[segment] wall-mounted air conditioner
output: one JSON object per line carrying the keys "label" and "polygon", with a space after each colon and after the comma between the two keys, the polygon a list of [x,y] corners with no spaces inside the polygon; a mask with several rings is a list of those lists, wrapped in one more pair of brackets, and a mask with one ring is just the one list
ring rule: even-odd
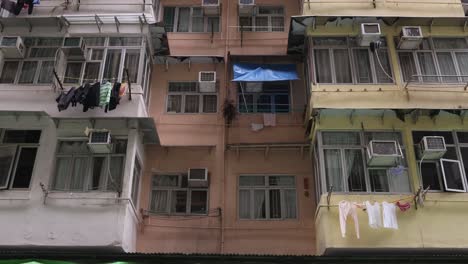
{"label": "wall-mounted air conditioner", "polygon": [[398,45],[398,49],[417,49],[422,42],[423,40],[423,35],[421,27],[417,26],[404,26],[401,31],[400,33]]}
{"label": "wall-mounted air conditioner", "polygon": [[67,59],[78,60],[82,60],[86,59],[87,49],[83,38],[79,37],[69,37],[64,39],[64,44],[63,42],[62,50]]}
{"label": "wall-mounted air conditioner", "polygon": [[112,153],[111,135],[110,131],[91,131],[89,135],[88,148],[90,149],[92,153],[97,153],[101,154],[106,153]]}
{"label": "wall-mounted air conditioner", "polygon": [[255,4],[255,0],[239,0],[239,16],[252,16],[254,13]]}
{"label": "wall-mounted air conditioner", "polygon": [[199,91],[203,93],[212,93],[216,92],[216,72],[212,71],[203,71],[199,72]]}
{"label": "wall-mounted air conditioner", "polygon": [[202,6],[204,13],[204,15],[219,15],[220,13],[220,0],[202,0]]}
{"label": "wall-mounted air conditioner", "polygon": [[402,158],[402,153],[398,142],[393,140],[371,140],[367,146],[368,160],[368,166],[384,166],[386,167],[391,166],[395,166],[400,158]]}
{"label": "wall-mounted air conditioner", "polygon": [[17,59],[24,58],[26,50],[25,47],[22,37],[14,36],[16,37],[5,37],[1,38],[0,45],[0,50],[2,51],[4,58],[9,59]]}
{"label": "wall-mounted air conditioner", "polygon": [[362,23],[360,26],[360,32],[358,38],[358,42],[360,46],[370,46],[370,42],[375,42],[380,40],[381,34],[380,24],[378,23]]}
{"label": "wall-mounted air conditioner", "polygon": [[208,174],[208,169],[206,168],[190,168],[188,172],[188,183],[189,187],[208,187],[209,183]]}
{"label": "wall-mounted air conditioner", "polygon": [[444,137],[440,136],[425,136],[423,138],[419,144],[419,157],[420,159],[429,160],[439,159],[443,157],[445,154],[447,150]]}

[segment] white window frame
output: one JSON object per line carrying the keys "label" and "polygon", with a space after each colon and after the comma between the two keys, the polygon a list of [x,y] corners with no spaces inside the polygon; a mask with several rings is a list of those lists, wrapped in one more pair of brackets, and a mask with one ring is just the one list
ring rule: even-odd
{"label": "white window frame", "polygon": [[[216,87],[216,92],[214,93],[205,93],[199,92],[199,86],[197,81],[169,81],[167,85],[167,89],[166,104],[165,112],[169,114],[214,114],[218,113],[218,87]],[[197,83],[197,85],[196,92],[172,92],[168,89],[170,89],[170,84],[172,83]],[[185,109],[186,96],[190,96],[191,95],[195,95],[199,97],[198,100],[199,100],[198,107],[198,112],[186,112]],[[217,96],[216,97],[216,111],[214,112],[204,112],[203,105],[203,99],[205,95]],[[169,96],[171,96],[172,95],[180,95],[181,97],[181,112],[172,112],[168,111],[169,103]]]}
{"label": "white window frame", "polygon": [[[322,85],[332,84],[355,85],[375,85],[373,84],[391,85],[395,84],[395,75],[393,66],[391,62],[390,51],[388,45],[379,49],[379,57],[383,54],[382,50],[385,50],[389,64],[390,70],[388,73],[394,79],[389,82],[380,82],[378,78],[377,70],[380,66],[375,58],[375,55],[371,52],[370,47],[363,47],[352,45],[353,40],[350,39],[357,37],[333,36],[339,38],[346,38],[346,45],[331,45],[315,46],[313,41],[314,37],[310,37],[310,44],[311,50],[310,54],[311,58],[313,81]],[[350,72],[352,81],[348,83],[342,83],[337,81],[334,54],[334,50],[347,50],[348,52]],[[317,65],[315,55],[315,50],[328,50],[328,54],[330,63],[332,82],[318,82],[317,77],[317,70],[323,65]],[[355,65],[359,58],[356,59],[355,50],[367,50],[368,52],[370,68],[370,72],[372,80],[371,82],[358,82],[358,72]],[[314,38],[325,38],[327,37],[317,36]],[[381,39],[386,41],[386,39],[382,38]]]}
{"label": "white window frame", "polygon": [[[218,18],[218,31],[213,31],[213,33],[217,33],[221,32],[221,17],[220,15],[216,16],[209,16],[203,15],[204,20],[203,25],[204,30],[200,32],[193,32],[192,26],[193,22],[194,12],[194,8],[199,8],[204,9],[200,6],[164,6],[170,8],[175,8],[174,15],[174,24],[171,33],[212,33],[210,28],[209,27],[208,19],[209,17],[214,18]],[[190,12],[188,30],[187,32],[178,32],[179,12],[180,8],[190,8]],[[202,17],[200,16],[194,16],[197,17]]]}
{"label": "white window frame", "polygon": [[[158,176],[178,176],[178,186],[170,187],[172,186],[154,186],[152,181],[150,196],[150,201],[152,202],[153,191],[168,191],[168,198],[166,202],[166,212],[157,212],[152,210],[152,206],[151,202],[149,204],[149,212],[156,215],[201,215],[203,216],[208,215],[210,211],[209,206],[209,202],[210,196],[209,191],[209,187],[202,188],[198,187],[193,188],[188,186],[186,187],[182,187],[182,178],[187,177],[188,182],[188,177],[187,173],[160,173],[152,175],[152,179]],[[202,191],[206,192],[206,213],[191,213],[192,197],[192,191]],[[186,205],[186,209],[185,213],[181,213],[173,212],[171,210],[173,198],[173,193],[176,191],[185,191],[187,194]]]}
{"label": "white window frame", "polygon": [[[441,168],[444,184],[445,188],[447,191],[456,192],[466,192],[466,184],[465,184],[463,171],[461,166],[461,162],[459,160],[441,159],[440,160]],[[444,167],[444,162],[446,162],[457,163],[462,181],[463,188],[462,190],[458,189],[454,189],[448,188],[447,183],[447,179],[448,175],[446,175]]]}
{"label": "white window frame", "polygon": [[[403,50],[397,48],[397,54],[398,62],[400,66],[400,76],[403,81],[407,82],[409,81],[404,79],[403,68],[401,64],[399,53],[410,53],[414,62],[416,70],[416,75],[422,75],[422,72],[418,56],[419,53],[430,53],[433,60],[436,73],[435,75],[442,75],[440,65],[438,60],[437,53],[450,53],[454,66],[456,73],[459,77],[424,77],[418,76],[416,80],[411,80],[412,82],[421,83],[432,83],[449,84],[453,84],[468,83],[468,77],[460,77],[461,73],[459,65],[457,58],[456,53],[468,53],[468,38],[464,37],[453,37],[453,39],[464,39],[467,44],[467,48],[463,49],[439,49],[435,48],[434,39],[437,39],[437,37],[429,37],[424,39],[426,40],[429,46],[429,49]],[[444,81],[444,78],[457,78],[458,82],[450,82]],[[436,82],[432,81],[425,81],[424,78],[433,78],[438,80]],[[451,37],[442,37],[444,40]]]}
{"label": "white window frame", "polygon": [[[298,198],[297,177],[293,175],[287,174],[241,174],[238,178],[238,192],[237,190],[238,198],[238,207],[237,214],[239,220],[244,220],[263,221],[267,220],[270,221],[293,220],[298,219],[299,215],[298,207]],[[270,218],[270,197],[269,190],[279,190],[281,199],[281,218]],[[259,190],[265,192],[265,218],[255,218],[255,211],[254,192]],[[286,205],[284,191],[287,190],[295,190],[295,207],[296,216],[293,218],[285,218],[286,212],[285,214]],[[250,191],[250,218],[241,218],[240,215],[241,210],[240,205],[240,191]],[[294,186],[270,186],[269,181],[269,177],[274,177],[277,176],[281,176],[292,177],[294,180]],[[265,181],[265,186],[240,186],[240,177],[264,177]]]}
{"label": "white window frame", "polygon": [[[238,19],[239,27],[239,31],[250,32],[284,32],[286,27],[286,19],[285,11],[286,11],[284,6],[265,6],[261,5],[263,6],[256,6],[255,5],[253,13],[256,15],[248,16],[239,16]],[[260,14],[259,11],[260,8],[281,8],[282,10],[282,14]],[[264,30],[257,30],[258,26],[256,21],[257,17],[266,17],[268,21],[268,23],[266,27],[268,29]],[[282,30],[273,30],[272,19],[273,18],[283,18],[283,26]],[[251,20],[251,26],[247,30],[241,28],[241,18],[247,18]]]}

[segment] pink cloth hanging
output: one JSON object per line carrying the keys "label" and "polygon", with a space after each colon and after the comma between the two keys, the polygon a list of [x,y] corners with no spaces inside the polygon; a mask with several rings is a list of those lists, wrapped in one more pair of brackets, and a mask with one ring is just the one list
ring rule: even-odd
{"label": "pink cloth hanging", "polygon": [[276,126],[276,114],[270,113],[264,113],[263,116],[264,122],[264,126],[272,126],[272,127]]}

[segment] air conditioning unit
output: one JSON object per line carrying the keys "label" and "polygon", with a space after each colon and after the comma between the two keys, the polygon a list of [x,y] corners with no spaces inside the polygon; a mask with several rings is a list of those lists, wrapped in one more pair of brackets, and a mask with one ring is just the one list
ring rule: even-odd
{"label": "air conditioning unit", "polygon": [[375,42],[380,40],[381,34],[380,24],[378,23],[362,23],[360,27],[360,33],[358,37],[358,42],[360,46],[370,46],[370,42]]}
{"label": "air conditioning unit", "polygon": [[3,37],[1,40],[0,45],[0,49],[2,52],[5,59],[17,59],[24,58],[26,50],[22,37],[14,36],[16,37]]}
{"label": "air conditioning unit", "polygon": [[417,49],[422,42],[423,40],[423,36],[421,27],[417,26],[404,26],[401,31],[400,33],[398,45],[398,49]]}
{"label": "air conditioning unit", "polygon": [[208,176],[208,169],[206,168],[190,168],[188,172],[188,183],[189,187],[208,187],[209,183]]}
{"label": "air conditioning unit", "polygon": [[252,16],[254,13],[255,4],[255,0],[239,0],[239,16]]}
{"label": "air conditioning unit", "polygon": [[445,154],[447,150],[444,137],[440,136],[425,136],[421,141],[419,144],[419,157],[420,159],[429,160],[433,160],[442,158]]}
{"label": "air conditioning unit", "polygon": [[100,154],[111,153],[112,151],[111,136],[110,131],[91,131],[89,135],[89,139],[88,146],[91,152]]}
{"label": "air conditioning unit", "polygon": [[393,140],[371,140],[367,146],[368,160],[368,165],[371,166],[385,166],[383,167],[395,166],[400,158],[402,158],[402,153],[398,142]]}
{"label": "air conditioning unit", "polygon": [[204,13],[204,15],[219,15],[220,13],[220,0],[202,0],[202,6]]}
{"label": "air conditioning unit", "polygon": [[216,72],[212,71],[203,71],[199,72],[199,91],[202,93],[212,93],[216,92]]}
{"label": "air conditioning unit", "polygon": [[86,59],[87,49],[83,38],[79,37],[70,37],[64,39],[64,44],[63,42],[62,50],[67,59],[78,60],[82,60]]}

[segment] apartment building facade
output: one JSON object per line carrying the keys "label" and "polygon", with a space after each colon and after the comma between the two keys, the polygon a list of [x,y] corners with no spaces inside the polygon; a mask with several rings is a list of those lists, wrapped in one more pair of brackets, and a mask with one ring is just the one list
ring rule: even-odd
{"label": "apartment building facade", "polygon": [[[467,129],[465,121],[466,103],[466,56],[467,40],[464,5],[459,1],[343,1],[326,4],[313,1],[303,1],[303,16],[293,17],[289,40],[289,54],[301,53],[307,58],[306,69],[311,96],[308,109],[310,136],[314,149],[314,177],[316,181],[317,207],[315,218],[316,236],[316,254],[372,254],[378,252],[388,254],[442,252],[465,249],[467,244],[464,212],[467,206],[465,137]],[[363,204],[369,200],[370,204],[388,202],[392,208],[398,202],[411,206],[409,210],[396,209],[398,230],[370,227],[367,211],[357,208],[357,227],[348,219],[345,236],[340,229],[339,206],[343,200],[352,203]]]}
{"label": "apartment building facade", "polygon": [[[153,42],[151,32],[156,32],[158,1],[112,1],[43,1],[25,6],[19,1],[2,0],[1,5],[0,32],[0,135],[1,178],[0,206],[3,213],[0,221],[3,225],[0,244],[2,248],[24,248],[29,249],[59,247],[72,250],[91,248],[107,251],[135,252],[137,231],[141,219],[137,207],[139,183],[137,179],[144,165],[144,144],[153,144],[158,142],[153,120],[148,118],[149,80],[152,64],[151,57],[159,42]],[[110,98],[98,103],[104,86],[119,90]]]}

